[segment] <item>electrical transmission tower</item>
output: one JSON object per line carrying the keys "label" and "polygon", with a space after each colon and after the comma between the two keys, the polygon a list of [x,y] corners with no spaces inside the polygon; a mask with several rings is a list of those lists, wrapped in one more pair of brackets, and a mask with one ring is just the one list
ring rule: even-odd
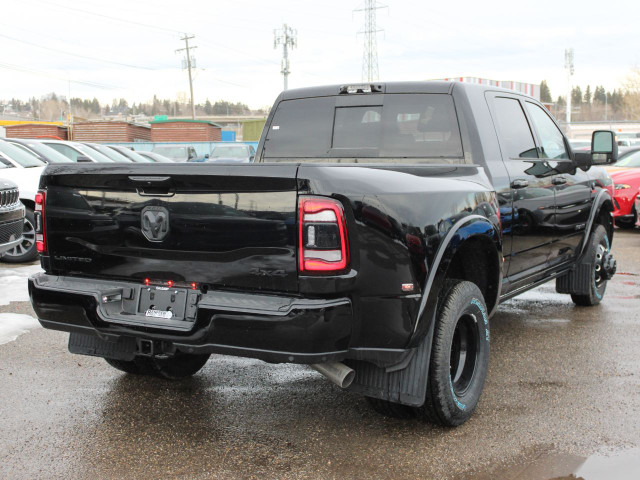
{"label": "electrical transmission tower", "polygon": [[567,71],[568,86],[566,104],[566,114],[567,132],[569,129],[569,125],[571,121],[572,87],[572,77],[574,73],[574,52],[573,48],[568,48],[570,49],[565,49],[565,68]]}
{"label": "electrical transmission tower", "polygon": [[379,76],[377,48],[377,33],[384,31],[377,29],[376,20],[376,10],[386,8],[386,6],[378,4],[376,0],[365,0],[365,7],[353,11],[356,12],[364,11],[365,23],[364,32],[358,32],[364,34],[364,49],[362,71],[362,77],[363,81],[377,81]]}
{"label": "electrical transmission tower", "polygon": [[197,48],[197,46],[189,46],[189,40],[194,38],[194,35],[190,35],[190,36],[185,33],[184,37],[180,39],[185,41],[185,48],[175,50],[177,54],[177,52],[185,51],[186,58],[183,62],[183,69],[188,69],[188,74],[190,89],[190,100],[192,116],[192,119],[195,119],[195,108],[193,90],[192,72],[192,68],[195,68],[195,57],[191,57],[190,50]]}
{"label": "electrical transmission tower", "polygon": [[274,49],[277,49],[278,45],[283,45],[283,53],[281,73],[283,74],[284,80],[284,90],[288,90],[288,76],[290,72],[290,67],[288,55],[288,47],[295,48],[297,45],[297,31],[284,24],[282,29],[274,29]]}

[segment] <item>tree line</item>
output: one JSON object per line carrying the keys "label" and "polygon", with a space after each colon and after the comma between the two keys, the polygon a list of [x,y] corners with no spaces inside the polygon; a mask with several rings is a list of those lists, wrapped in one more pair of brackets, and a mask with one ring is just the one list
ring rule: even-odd
{"label": "tree line", "polygon": [[[590,121],[640,121],[640,71],[634,71],[627,78],[621,88],[608,91],[602,86],[596,86],[592,89],[591,85],[587,85],[583,90],[581,86],[574,86],[571,91],[571,122]],[[540,84],[540,98],[541,102],[549,104],[552,112],[559,120],[564,119],[567,106],[566,95],[557,97],[555,102],[547,83],[544,79]]]}
{"label": "tree line", "polygon": [[[44,121],[56,121],[64,119],[70,111],[75,117],[91,119],[118,116],[128,117],[133,116],[152,116],[157,115],[180,116],[191,115],[190,105],[185,98],[173,99],[161,99],[154,95],[151,101],[129,104],[125,98],[115,99],[110,103],[102,104],[94,97],[93,99],[71,98],[70,102],[64,97],[53,92],[39,98],[31,97],[27,102],[20,99],[0,100],[0,114],[12,114]],[[207,98],[204,103],[195,105],[197,116],[218,115],[258,115],[268,113],[266,109],[252,110],[244,103],[221,100],[212,102]]]}

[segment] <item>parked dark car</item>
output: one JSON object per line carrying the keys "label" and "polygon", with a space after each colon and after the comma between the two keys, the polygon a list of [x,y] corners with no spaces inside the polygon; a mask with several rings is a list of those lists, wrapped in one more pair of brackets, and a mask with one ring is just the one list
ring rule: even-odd
{"label": "parked dark car", "polygon": [[47,163],[68,163],[72,161],[69,158],[50,147],[37,140],[8,138],[4,138],[5,141],[14,145],[37,157],[40,161]]}
{"label": "parked dark car", "polygon": [[211,162],[223,162],[246,163],[254,162],[255,154],[255,150],[253,146],[240,144],[228,145],[223,145],[219,144],[214,147],[210,154],[208,161]]}
{"label": "parked dark car", "polygon": [[[479,401],[488,370],[491,316],[500,303],[550,280],[578,306],[598,305],[617,266],[610,252],[613,235],[611,195],[588,173],[593,165],[614,162],[618,153],[613,131],[594,131],[591,153],[573,154],[559,127],[541,102],[510,90],[453,82],[411,82],[364,85],[330,86],[284,91],[267,117],[254,164],[94,165],[91,171],[79,165],[49,165],[41,178],[42,272],[28,280],[32,305],[43,327],[70,332],[70,352],[101,357],[121,371],[173,379],[195,374],[214,353],[256,358],[270,362],[309,364],[339,386],[366,396],[377,411],[387,415],[424,418],[446,426],[460,425],[472,415]],[[501,213],[507,214],[510,228],[502,229]]]}
{"label": "parked dark car", "polygon": [[23,228],[25,216],[25,207],[21,202],[17,185],[9,180],[0,179],[0,255],[19,246],[23,241]]}

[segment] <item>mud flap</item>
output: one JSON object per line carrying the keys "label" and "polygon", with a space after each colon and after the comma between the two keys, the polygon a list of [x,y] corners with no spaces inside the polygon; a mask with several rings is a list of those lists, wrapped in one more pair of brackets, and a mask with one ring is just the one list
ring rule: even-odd
{"label": "mud flap", "polygon": [[428,373],[432,343],[434,319],[430,331],[415,350],[405,368],[397,369],[392,367],[382,368],[368,362],[357,360],[348,360],[344,362],[356,371],[356,376],[348,390],[370,397],[376,398],[406,405],[418,407],[423,405],[425,401]]}
{"label": "mud flap", "polygon": [[561,276],[556,279],[556,291],[559,293],[581,295],[589,295],[592,287],[593,279],[593,274],[594,264],[590,262],[586,263],[579,263],[569,272]]}
{"label": "mud flap", "polygon": [[130,361],[134,359],[136,348],[136,342],[135,338],[129,337],[119,337],[117,341],[107,341],[93,335],[88,335],[77,333],[70,333],[68,348],[70,353],[100,357],[118,360]]}

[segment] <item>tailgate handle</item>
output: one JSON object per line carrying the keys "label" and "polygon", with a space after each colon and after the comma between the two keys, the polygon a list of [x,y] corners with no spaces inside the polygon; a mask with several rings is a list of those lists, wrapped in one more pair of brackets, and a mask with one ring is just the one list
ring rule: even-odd
{"label": "tailgate handle", "polygon": [[140,184],[136,188],[137,193],[142,196],[172,196],[176,193],[171,183],[171,177],[167,176],[129,176],[129,180],[136,184]]}

